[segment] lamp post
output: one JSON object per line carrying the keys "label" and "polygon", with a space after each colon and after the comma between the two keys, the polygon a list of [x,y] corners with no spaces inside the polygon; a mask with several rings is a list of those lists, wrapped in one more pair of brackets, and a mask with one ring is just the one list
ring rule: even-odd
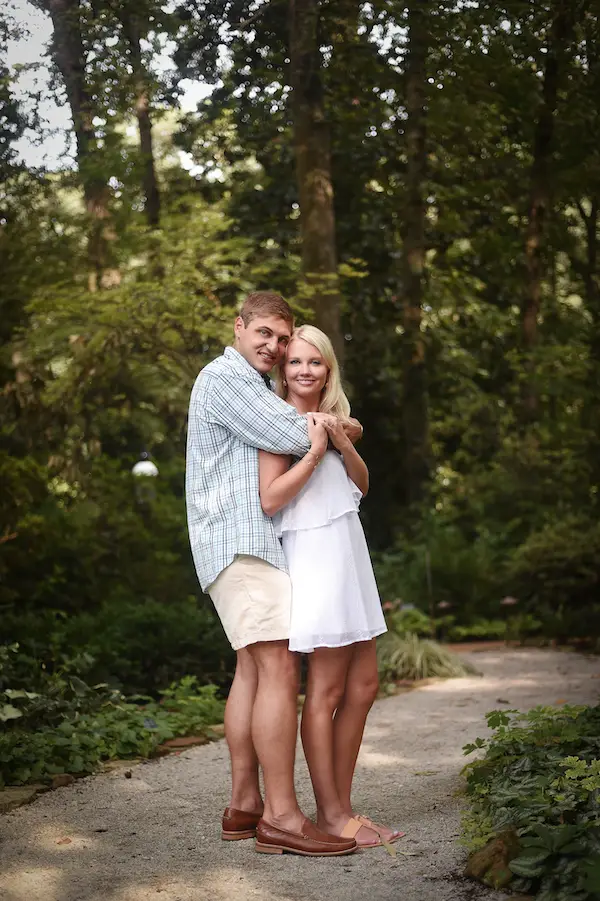
{"label": "lamp post", "polygon": [[134,465],[131,470],[134,480],[136,499],[141,506],[146,507],[154,499],[156,492],[153,480],[158,476],[159,472],[158,467],[150,459],[148,453],[145,451],[141,453],[140,458]]}

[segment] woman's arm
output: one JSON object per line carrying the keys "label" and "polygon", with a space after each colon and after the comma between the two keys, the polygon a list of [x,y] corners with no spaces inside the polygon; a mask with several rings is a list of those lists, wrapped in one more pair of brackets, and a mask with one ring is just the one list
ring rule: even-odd
{"label": "woman's arm", "polygon": [[325,427],[335,447],[339,450],[342,455],[348,476],[360,490],[363,496],[367,494],[369,487],[369,476],[368,469],[365,463],[346,434],[341,423],[337,421],[335,426],[327,426]]}
{"label": "woman's arm", "polygon": [[308,481],[326,450],[327,444],[327,434],[323,426],[312,423],[309,413],[309,434],[312,439],[311,450],[294,466],[290,468],[291,457],[259,451],[259,488],[262,510],[269,516],[273,516],[294,498]]}

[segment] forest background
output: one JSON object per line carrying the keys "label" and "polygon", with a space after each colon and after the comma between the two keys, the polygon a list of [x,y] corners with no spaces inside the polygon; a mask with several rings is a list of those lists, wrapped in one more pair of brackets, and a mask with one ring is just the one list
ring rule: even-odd
{"label": "forest background", "polygon": [[[538,2],[290,0],[188,0],[166,4],[143,0],[35,0],[31,5],[47,19],[49,92],[70,118],[65,153],[50,165],[27,164],[19,150],[24,140],[43,148],[52,137],[40,111],[44,97],[18,87],[25,71],[38,65],[9,63],[8,47],[29,40],[18,0],[0,12],[0,385],[0,644],[4,644],[5,720],[19,715],[15,689],[61,673],[151,697],[186,675],[227,688],[233,661],[208,599],[199,592],[188,544],[183,491],[187,402],[196,373],[230,341],[235,308],[250,289],[274,288],[331,335],[340,353],[354,414],[365,426],[361,446],[373,483],[361,511],[385,604],[422,609],[421,630],[452,638],[501,637],[596,641],[600,634],[598,489],[600,476],[600,280],[598,250],[600,198],[600,22],[593,0]],[[160,470],[156,478],[133,478],[132,468],[145,451]],[[195,110],[182,109],[184,85],[206,86]]]}

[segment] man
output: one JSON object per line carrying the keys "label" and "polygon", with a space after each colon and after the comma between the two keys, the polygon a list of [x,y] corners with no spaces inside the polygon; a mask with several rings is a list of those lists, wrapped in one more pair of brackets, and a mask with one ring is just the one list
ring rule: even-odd
{"label": "man", "polygon": [[[267,373],[283,358],[293,327],[293,312],[279,294],[260,292],[248,295],[234,324],[235,344],[201,371],[192,390],[188,425],[186,491],[190,543],[201,586],[211,597],[237,658],[236,670],[226,706],[225,731],[231,757],[232,775],[231,801],[223,816],[223,839],[257,838],[256,849],[270,853],[288,852],[318,856],[345,854],[356,850],[356,841],[325,834],[304,817],[297,803],[293,780],[297,725],[298,661],[288,648],[291,601],[291,587],[283,553],[271,521],[262,511],[258,487],[258,449],[301,457],[309,451],[307,420],[271,391]],[[258,779],[258,762],[263,768],[265,791],[264,809]]]}

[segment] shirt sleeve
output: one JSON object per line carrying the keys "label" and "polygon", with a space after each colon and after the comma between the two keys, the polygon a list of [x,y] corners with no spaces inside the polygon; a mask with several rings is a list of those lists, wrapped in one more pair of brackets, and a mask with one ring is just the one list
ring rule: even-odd
{"label": "shirt sleeve", "polygon": [[288,404],[263,385],[243,378],[232,380],[217,376],[212,378],[208,391],[207,415],[212,421],[224,427],[248,445],[273,453],[303,456],[310,448],[306,419]]}

